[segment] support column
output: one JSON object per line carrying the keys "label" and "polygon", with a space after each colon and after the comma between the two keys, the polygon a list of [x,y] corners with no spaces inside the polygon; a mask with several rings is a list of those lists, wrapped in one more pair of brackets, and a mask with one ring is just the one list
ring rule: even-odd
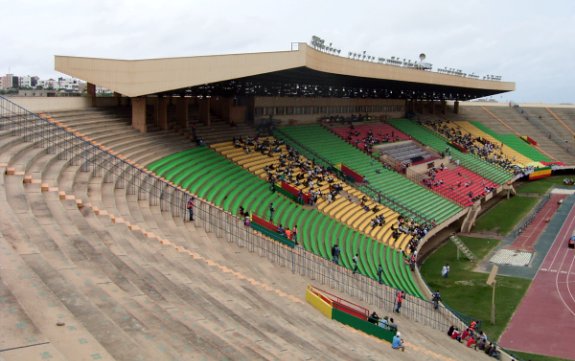
{"label": "support column", "polygon": [[178,98],[175,98],[176,102],[176,120],[178,128],[183,130],[188,128],[188,124],[189,102],[190,98],[182,97]]}
{"label": "support column", "polygon": [[113,95],[116,100],[116,104],[117,106],[121,106],[122,104],[122,97],[120,93],[114,92]]}
{"label": "support column", "polygon": [[441,114],[446,114],[447,106],[446,102],[445,100],[441,100],[440,104]]}
{"label": "support column", "polygon": [[199,118],[200,122],[204,123],[204,125],[209,126],[211,125],[210,118],[210,98],[205,97],[199,100]]}
{"label": "support column", "polygon": [[86,88],[88,96],[90,96],[91,100],[91,106],[94,107],[96,106],[96,85],[88,82],[87,84],[87,88]]}
{"label": "support column", "polygon": [[157,111],[157,115],[158,125],[161,130],[167,130],[168,128],[168,116],[167,112],[168,110],[169,98],[164,97],[160,97],[158,100],[157,107],[156,106]]}
{"label": "support column", "polygon": [[453,111],[455,114],[459,114],[459,102],[457,99],[454,103]]}
{"label": "support column", "polygon": [[435,114],[435,103],[433,99],[431,100],[430,101],[430,108],[431,106],[430,110],[431,114]]}
{"label": "support column", "polygon": [[146,97],[138,97],[134,98],[131,98],[132,116],[132,127],[144,133],[147,132],[146,119]]}

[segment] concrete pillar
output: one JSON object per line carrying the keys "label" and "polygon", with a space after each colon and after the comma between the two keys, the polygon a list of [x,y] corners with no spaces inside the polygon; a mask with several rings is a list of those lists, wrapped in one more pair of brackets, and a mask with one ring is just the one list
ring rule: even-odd
{"label": "concrete pillar", "polygon": [[131,98],[132,116],[132,127],[144,133],[147,132],[146,117],[146,97],[137,97]]}
{"label": "concrete pillar", "polygon": [[455,114],[459,114],[459,102],[457,99],[454,103],[453,111]]}
{"label": "concrete pillar", "polygon": [[176,119],[177,125],[179,129],[186,129],[188,125],[188,121],[189,105],[190,98],[181,97],[179,98],[175,98],[176,104]]}
{"label": "concrete pillar", "polygon": [[90,96],[91,100],[91,106],[94,107],[97,105],[96,102],[96,85],[88,82],[86,88],[88,96]]}
{"label": "concrete pillar", "polygon": [[157,111],[157,115],[158,125],[161,130],[167,130],[168,128],[168,107],[169,101],[170,99],[166,97],[160,97],[159,99],[158,97],[158,102],[156,107]]}
{"label": "concrete pillar", "polygon": [[116,104],[117,106],[121,106],[122,104],[122,97],[120,93],[115,92],[113,93],[115,100],[116,98]]}
{"label": "concrete pillar", "polygon": [[440,105],[441,114],[446,114],[447,105],[445,100],[441,100]]}
{"label": "concrete pillar", "polygon": [[209,126],[211,125],[210,118],[210,98],[205,97],[200,99],[199,100],[199,120],[206,125]]}

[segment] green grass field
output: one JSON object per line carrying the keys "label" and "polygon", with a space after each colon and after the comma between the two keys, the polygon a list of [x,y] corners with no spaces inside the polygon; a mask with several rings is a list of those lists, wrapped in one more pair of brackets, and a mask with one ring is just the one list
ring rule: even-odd
{"label": "green grass field", "polygon": [[565,359],[546,356],[517,352],[512,352],[514,356],[524,361],[571,361],[566,359]]}
{"label": "green grass field", "polygon": [[[563,179],[567,177],[563,176],[553,176],[547,178],[541,179],[536,181],[519,183],[516,187],[516,191],[519,193],[545,194],[551,187],[556,185],[559,186],[574,189],[574,186],[563,186]],[[571,176],[567,178],[572,178]]]}
{"label": "green grass field", "polygon": [[472,230],[474,232],[495,232],[500,235],[505,235],[510,232],[513,228],[535,205],[539,199],[535,197],[514,196],[508,200],[506,199],[503,200],[479,218]]}
{"label": "green grass field", "polygon": [[[496,322],[492,326],[490,322],[492,288],[486,284],[487,274],[472,271],[475,265],[462,256],[457,261],[457,249],[453,243],[447,242],[429,257],[425,261],[421,268],[422,276],[432,290],[439,289],[445,304],[449,307],[473,319],[478,319],[482,321],[482,328],[491,339],[498,339],[530,284],[530,280],[501,276],[497,276],[496,299]],[[460,237],[480,260],[494,247],[498,244],[498,240],[464,237]],[[444,263],[449,263],[451,269],[449,279],[442,278],[440,272]]]}

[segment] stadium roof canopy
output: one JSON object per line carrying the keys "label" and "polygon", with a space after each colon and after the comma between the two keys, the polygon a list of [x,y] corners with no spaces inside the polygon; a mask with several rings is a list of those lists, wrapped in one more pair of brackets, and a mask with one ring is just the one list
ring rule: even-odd
{"label": "stadium roof canopy", "polygon": [[304,43],[299,43],[297,50],[274,52],[172,58],[137,60],[125,60],[62,56],[55,56],[55,70],[129,97],[152,95],[233,96],[251,95],[274,96],[347,97],[406,99],[467,100],[515,90],[515,83],[473,78],[346,58],[317,50]]}

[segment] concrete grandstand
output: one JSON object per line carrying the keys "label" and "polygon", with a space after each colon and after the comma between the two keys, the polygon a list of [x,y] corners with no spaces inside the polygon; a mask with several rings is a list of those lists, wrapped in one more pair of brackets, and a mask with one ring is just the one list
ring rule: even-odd
{"label": "concrete grandstand", "polygon": [[[443,229],[453,225],[470,226],[484,204],[518,179],[564,167],[575,160],[563,133],[575,128],[575,119],[564,108],[504,106],[468,106],[461,102],[513,90],[514,84],[353,60],[325,53],[300,42],[294,51],[148,60],[117,60],[56,56],[56,70],[89,82],[89,98],[36,103],[26,99],[0,99],[1,195],[8,210],[1,215],[2,315],[8,330],[0,354],[5,360],[32,359],[185,359],[242,360],[265,359],[377,359],[434,360],[489,359],[486,355],[453,343],[444,335],[450,325],[466,326],[444,306],[435,312],[428,301],[430,292],[409,260],[429,252],[425,243]],[[392,314],[397,289],[408,293],[402,314],[396,317],[409,349],[399,355],[389,343],[329,320],[305,303],[306,288],[310,282],[381,314]],[[362,125],[355,137],[362,141],[371,133],[397,131],[399,141],[418,142],[416,147],[401,150],[413,153],[404,169],[397,169],[366,148],[335,134],[342,123]],[[483,145],[502,143],[496,157],[506,155],[513,167],[504,168],[491,158],[473,153],[482,146],[474,143],[469,150],[433,128],[437,120],[451,120],[453,134],[481,138]],[[247,226],[237,212],[240,205],[265,221],[270,203],[275,206],[273,220]],[[323,185],[290,181],[304,170],[322,174]],[[273,232],[278,224],[298,227],[298,242]],[[316,204],[299,204],[290,190],[304,194],[319,193]],[[186,201],[197,196],[195,222],[186,222]],[[331,248],[337,243],[343,250],[340,264],[331,263]],[[95,85],[113,90],[115,97],[103,98],[95,96]],[[342,184],[334,201],[327,198],[333,184]],[[352,271],[355,253],[359,255],[359,275]],[[378,228],[371,221],[380,214],[386,221]],[[425,183],[422,177],[433,177],[434,187]],[[240,138],[250,146],[233,143]]]}

